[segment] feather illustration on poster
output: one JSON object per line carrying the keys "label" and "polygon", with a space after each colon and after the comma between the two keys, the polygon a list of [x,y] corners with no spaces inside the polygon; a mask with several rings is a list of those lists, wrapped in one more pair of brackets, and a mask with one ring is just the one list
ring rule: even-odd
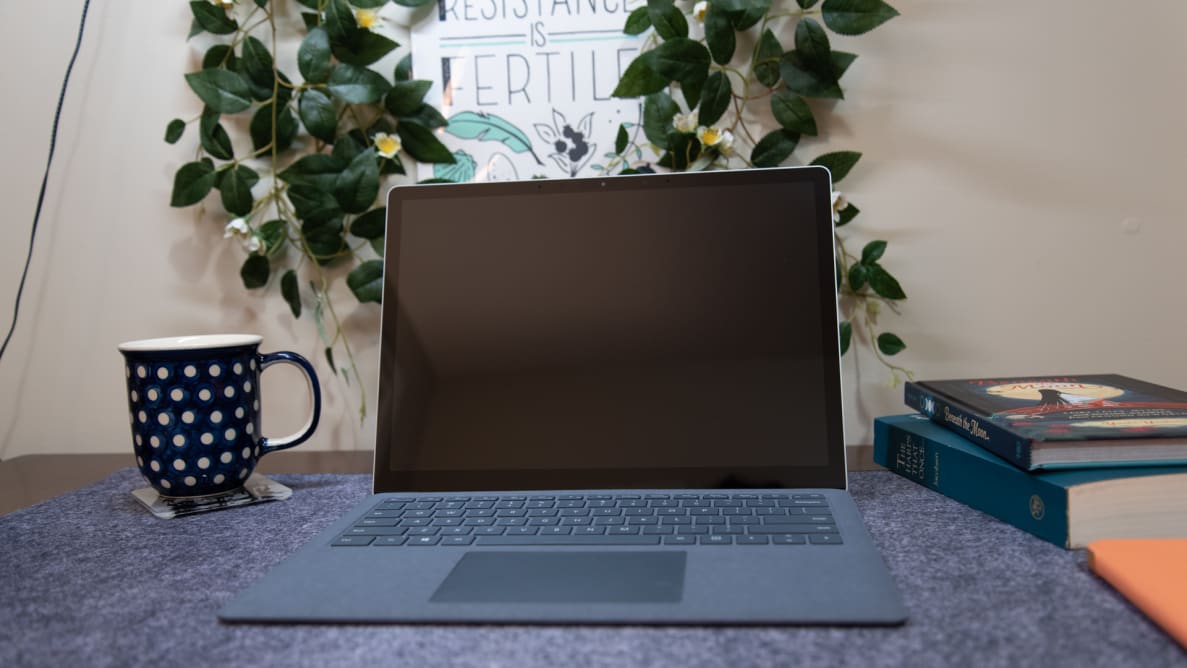
{"label": "feather illustration on poster", "polygon": [[636,129],[642,121],[641,101],[613,98],[611,94],[626,68],[642,48],[643,37],[623,33],[624,18],[644,0],[439,0],[435,9],[412,26],[413,68],[418,77],[433,81],[425,100],[438,105],[449,124],[437,133],[458,162],[432,166],[432,177],[454,181],[482,181],[589,176],[599,173],[599,148],[613,147],[620,126]]}

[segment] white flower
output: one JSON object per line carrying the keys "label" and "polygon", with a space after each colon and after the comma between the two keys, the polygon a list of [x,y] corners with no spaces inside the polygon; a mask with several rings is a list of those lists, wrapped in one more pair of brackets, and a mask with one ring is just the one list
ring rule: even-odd
{"label": "white flower", "polygon": [[831,197],[834,223],[839,222],[840,218],[840,212],[849,206],[849,204],[843,194],[839,191],[833,191]]}
{"label": "white flower", "polygon": [[241,241],[244,248],[250,253],[257,253],[261,248],[261,242],[248,225],[246,220],[242,218],[235,218],[228,222],[224,230],[224,239],[237,238]]}
{"label": "white flower", "polygon": [[706,0],[702,0],[694,5],[692,13],[693,17],[698,21],[704,23],[708,7],[708,3]]}
{"label": "white flower", "polygon": [[701,126],[696,129],[696,136],[703,146],[716,148],[719,152],[725,154],[731,150],[733,144],[734,138],[730,131],[722,128]]}
{"label": "white flower", "polygon": [[677,113],[673,118],[673,126],[678,132],[685,133],[693,132],[697,127],[697,111],[694,110],[686,114]]}
{"label": "white flower", "polygon": [[369,9],[356,9],[355,14],[357,25],[361,28],[369,30],[375,30],[379,25],[379,14],[377,10]]}
{"label": "white flower", "polygon": [[251,231],[246,222],[243,218],[235,218],[228,222],[224,231],[224,238],[241,237],[250,235]]}
{"label": "white flower", "polygon": [[402,148],[402,143],[398,137],[382,132],[377,132],[373,138],[373,143],[379,155],[385,158],[393,158]]}

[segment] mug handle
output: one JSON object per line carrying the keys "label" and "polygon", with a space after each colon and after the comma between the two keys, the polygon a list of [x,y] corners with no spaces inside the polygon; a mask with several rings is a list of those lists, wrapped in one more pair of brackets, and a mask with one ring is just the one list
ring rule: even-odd
{"label": "mug handle", "polygon": [[309,391],[312,397],[312,412],[306,424],[294,434],[281,438],[261,438],[261,456],[276,451],[293,447],[307,440],[314,432],[319,423],[321,406],[320,385],[315,371],[307,359],[296,353],[285,351],[257,355],[260,365],[261,375],[267,367],[277,363],[285,363],[294,365],[301,369],[306,379]]}

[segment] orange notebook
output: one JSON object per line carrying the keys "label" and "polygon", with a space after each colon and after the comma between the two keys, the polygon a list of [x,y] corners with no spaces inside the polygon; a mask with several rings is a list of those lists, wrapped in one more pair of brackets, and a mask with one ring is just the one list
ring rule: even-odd
{"label": "orange notebook", "polygon": [[1187,539],[1108,539],[1088,543],[1089,566],[1097,575],[1107,581],[1185,648],[1187,648]]}

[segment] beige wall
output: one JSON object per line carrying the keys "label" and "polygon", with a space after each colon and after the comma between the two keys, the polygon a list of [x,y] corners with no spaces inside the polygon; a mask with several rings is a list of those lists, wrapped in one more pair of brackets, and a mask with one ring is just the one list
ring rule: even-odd
{"label": "beige wall", "polygon": [[[867,156],[842,186],[864,212],[848,233],[856,246],[875,237],[891,241],[884,263],[899,277],[909,296],[899,316],[883,316],[910,346],[897,360],[922,377],[1116,371],[1187,388],[1181,288],[1187,281],[1187,202],[1181,182],[1187,174],[1187,2],[1162,0],[1119,5],[1079,0],[1021,1],[897,0],[903,16],[864,37],[837,42],[861,56],[844,80],[850,99],[837,104],[827,149],[861,149]],[[357,388],[328,373],[311,320],[293,322],[280,298],[244,292],[237,273],[244,255],[236,243],[222,240],[220,223],[167,207],[173,171],[188,158],[192,135],[173,147],[161,141],[167,120],[199,111],[180,74],[196,68],[197,51],[185,41],[190,17],[186,2],[94,0],[82,51],[72,79],[19,327],[0,368],[0,458],[36,453],[126,451],[129,439],[118,341],[151,336],[218,331],[253,331],[265,335],[265,349],[292,349],[315,360],[327,395],[322,427],[306,448],[365,449],[373,446],[373,421],[359,421]],[[0,187],[6,211],[0,231],[0,318],[5,329],[24,256],[60,81],[73,44],[81,0],[59,0],[50,6],[0,2],[0,55],[6,99],[0,131]],[[861,353],[846,360],[848,441],[868,444],[872,416],[903,411],[900,392],[875,360]],[[265,433],[291,432],[303,421],[303,386],[283,365],[264,376]],[[374,407],[377,307],[356,307],[343,295],[359,362]],[[807,158],[827,147],[804,146]]]}

